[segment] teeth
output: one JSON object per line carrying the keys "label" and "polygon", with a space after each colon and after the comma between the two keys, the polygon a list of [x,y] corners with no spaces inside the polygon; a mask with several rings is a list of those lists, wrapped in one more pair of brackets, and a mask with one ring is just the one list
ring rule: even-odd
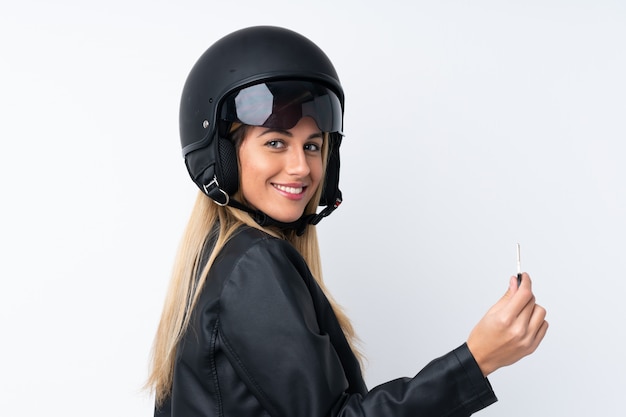
{"label": "teeth", "polygon": [[301,194],[303,190],[303,187],[290,187],[279,185],[274,185],[276,188],[282,191],[292,194]]}

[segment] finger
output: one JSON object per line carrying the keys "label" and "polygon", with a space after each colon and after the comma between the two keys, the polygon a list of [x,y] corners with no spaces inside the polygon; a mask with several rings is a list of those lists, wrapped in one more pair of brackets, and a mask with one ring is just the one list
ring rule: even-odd
{"label": "finger", "polygon": [[[501,297],[489,310],[490,313],[494,313],[499,311],[502,312],[506,312],[511,307],[508,307],[511,299],[517,290],[516,277],[512,276],[509,280],[509,285],[505,293]],[[515,316],[518,315],[516,311]],[[511,314],[509,311],[507,314]]]}
{"label": "finger", "polygon": [[540,343],[547,330],[547,323],[544,319],[546,313],[544,308],[538,305],[535,305],[528,323],[527,323],[524,331],[525,335],[523,339],[527,340],[527,344],[528,354],[532,353]]}
{"label": "finger", "polygon": [[548,322],[544,320],[539,327],[535,335],[534,336],[533,344],[530,353],[534,352],[539,345],[541,343],[545,336],[549,327],[549,323]]}
{"label": "finger", "polygon": [[[528,281],[518,288],[517,283],[517,276],[511,276],[509,280],[509,285],[506,292],[501,298],[491,309],[493,311],[500,311],[511,317],[518,317],[519,315],[533,297],[532,293],[528,289],[530,277],[525,273],[524,281]],[[527,295],[523,297],[518,296],[517,293],[521,291]]]}
{"label": "finger", "polygon": [[532,312],[532,315],[529,322],[529,328],[532,329],[533,333],[537,333],[537,332],[541,327],[545,321],[546,314],[546,310],[541,306],[536,304]]}
{"label": "finger", "polygon": [[522,273],[522,280],[521,284],[517,290],[512,298],[510,303],[510,307],[517,315],[522,314],[522,312],[530,306],[531,309],[534,304],[534,295],[532,291],[532,283],[530,278],[527,273]]}
{"label": "finger", "polygon": [[530,278],[529,274],[525,272],[524,271],[521,275],[521,278],[520,287],[526,287],[530,289],[532,288],[532,281]]}
{"label": "finger", "polygon": [[527,333],[527,329],[531,326],[531,322],[534,306],[535,308],[534,298],[528,301],[527,304],[522,307],[517,313],[515,321],[520,325],[524,327],[524,333]]}
{"label": "finger", "polygon": [[537,341],[537,345],[542,341],[546,334],[549,327],[549,323],[548,322],[544,320],[540,328],[539,329],[535,338]]}

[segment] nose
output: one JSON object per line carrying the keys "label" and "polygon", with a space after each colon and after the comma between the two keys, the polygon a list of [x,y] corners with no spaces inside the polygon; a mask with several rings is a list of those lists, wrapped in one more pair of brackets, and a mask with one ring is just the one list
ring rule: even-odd
{"label": "nose", "polygon": [[286,169],[288,174],[291,175],[301,177],[307,176],[310,172],[310,169],[307,157],[304,150],[305,149],[293,147],[290,151],[287,156],[287,160]]}

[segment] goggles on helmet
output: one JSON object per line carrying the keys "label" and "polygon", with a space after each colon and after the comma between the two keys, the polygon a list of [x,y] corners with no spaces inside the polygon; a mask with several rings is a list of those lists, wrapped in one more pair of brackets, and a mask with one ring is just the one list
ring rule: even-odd
{"label": "goggles on helmet", "polygon": [[229,123],[240,122],[247,125],[287,130],[293,128],[300,119],[307,116],[313,118],[322,132],[342,132],[342,109],[339,98],[333,91],[319,84],[307,81],[281,80],[283,81],[270,81],[250,86],[236,91],[225,97],[221,107],[219,120]]}

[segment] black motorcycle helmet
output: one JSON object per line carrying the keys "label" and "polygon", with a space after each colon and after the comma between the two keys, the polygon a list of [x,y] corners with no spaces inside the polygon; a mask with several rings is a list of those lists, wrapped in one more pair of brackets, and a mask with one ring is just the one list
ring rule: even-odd
{"label": "black motorcycle helmet", "polygon": [[[180,108],[180,135],[183,155],[190,176],[200,189],[219,205],[228,205],[250,212],[258,223],[296,229],[300,235],[308,224],[316,224],[335,209],[341,202],[341,192],[338,187],[340,162],[339,151],[342,137],[344,102],[344,94],[336,72],[330,60],[320,48],[304,36],[283,28],[267,26],[259,26],[239,30],[224,37],[207,49],[192,68],[184,86]],[[238,188],[239,176],[235,147],[226,137],[233,121],[251,125],[290,129],[305,115],[314,118],[321,130],[329,134],[329,157],[320,204],[327,207],[317,215],[308,215],[293,223],[285,224],[272,219],[260,212],[249,208],[231,198]]]}

